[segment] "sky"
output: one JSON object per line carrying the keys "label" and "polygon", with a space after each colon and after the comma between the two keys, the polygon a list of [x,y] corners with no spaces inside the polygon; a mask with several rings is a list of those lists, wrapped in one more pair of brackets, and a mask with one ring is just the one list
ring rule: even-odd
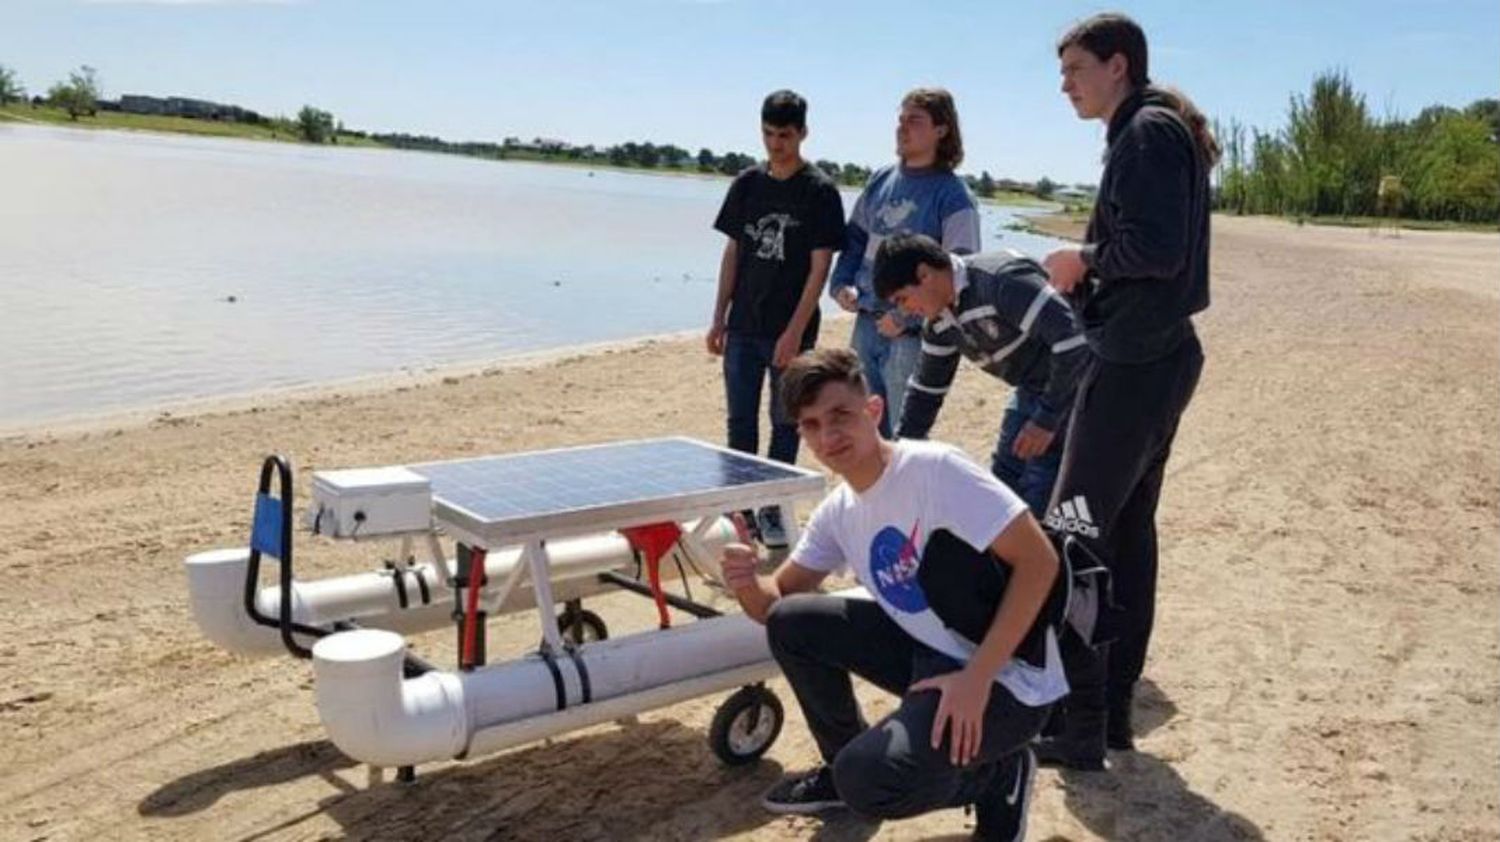
{"label": "sky", "polygon": [[916,3],[803,0],[554,0],[533,3],[486,0],[0,0],[0,59],[31,93],[40,93],[82,63],[97,67],[107,97],[128,93],[188,96],[235,104],[269,114],[293,114],[306,103],[331,111],[350,128],[432,134],[454,141],[544,137],[605,146],[631,140],[759,154],[759,101],[771,90],[789,86],[810,100],[807,157],[877,165],[893,159],[895,115],[903,92],[918,85],[942,85],[956,96],[966,148],[964,171],[1025,180],[1096,181],[1103,128],[1077,119],[1060,92],[1054,41],[1071,21],[1110,8],[1133,15],[1148,32],[1152,79],[1180,86],[1211,116],[1274,130],[1284,124],[1288,100],[1325,69],[1345,70],[1376,115],[1410,116],[1431,103],[1461,105],[1500,93],[1500,4],[1491,0],[1274,0],[1239,2],[1144,0],[1109,6],[1063,0]]}

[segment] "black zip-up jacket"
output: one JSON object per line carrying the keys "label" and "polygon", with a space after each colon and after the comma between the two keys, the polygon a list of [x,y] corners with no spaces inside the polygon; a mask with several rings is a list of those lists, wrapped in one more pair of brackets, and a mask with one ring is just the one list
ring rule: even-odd
{"label": "black zip-up jacket", "polygon": [[1019,388],[1031,390],[1038,398],[1030,420],[1049,432],[1064,427],[1072,406],[1078,381],[1088,354],[1083,336],[1067,303],[1048,285],[1045,270],[1034,261],[1012,251],[964,256],[952,255],[956,301],[937,318],[924,323],[921,359],[908,385],[898,433],[899,438],[925,438],[932,427],[956,373],[959,355],[969,358],[989,374]]}
{"label": "black zip-up jacket", "polygon": [[1194,332],[1189,317],[1209,305],[1209,193],[1206,162],[1198,152],[1190,129],[1162,95],[1145,87],[1120,104],[1109,125],[1104,169],[1081,256],[1088,269],[1087,282],[1077,285],[1071,299],[1080,316],[1090,348],[1104,360],[1121,363],[1143,363],[1163,358]]}

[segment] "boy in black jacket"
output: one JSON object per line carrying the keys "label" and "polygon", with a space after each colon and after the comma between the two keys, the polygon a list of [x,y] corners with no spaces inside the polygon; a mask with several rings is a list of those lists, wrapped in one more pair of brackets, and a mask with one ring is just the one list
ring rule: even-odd
{"label": "boy in black jacket", "polygon": [[1122,611],[1114,644],[1092,649],[1075,638],[1064,641],[1071,689],[1062,731],[1037,751],[1042,763],[1084,769],[1103,769],[1105,748],[1131,749],[1130,707],[1134,686],[1141,674],[1154,617],[1157,542],[1154,519],[1165,466],[1179,422],[1197,384],[1204,357],[1189,316],[1208,307],[1209,173],[1219,151],[1199,112],[1183,94],[1149,84],[1146,39],[1138,24],[1123,15],[1102,13],[1077,24],[1058,43],[1064,92],[1081,118],[1099,120],[1108,126],[1105,167],[1083,247],[1056,251],[1044,261],[1053,286],[1070,297],[1084,328],[1090,355],[1079,389],[1047,525],[1058,532],[1072,532],[1091,544],[1112,570],[1115,599]]}
{"label": "boy in black jacket", "polygon": [[957,372],[959,354],[970,359],[992,376],[1015,387],[1004,410],[990,471],[1025,500],[1037,518],[1045,516],[1059,469],[1064,430],[1074,399],[1078,377],[1087,356],[1084,338],[1066,301],[1050,287],[1041,265],[1014,251],[963,256],[945,251],[932,237],[911,233],[883,240],[875,259],[874,280],[876,294],[907,313],[923,316],[922,357],[907,389],[898,432],[900,438],[926,438]]}

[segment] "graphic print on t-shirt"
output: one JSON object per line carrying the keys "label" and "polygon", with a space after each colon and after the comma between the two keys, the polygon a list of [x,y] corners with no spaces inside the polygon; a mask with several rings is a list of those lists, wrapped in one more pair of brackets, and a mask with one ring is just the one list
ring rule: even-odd
{"label": "graphic print on t-shirt", "polygon": [[918,550],[920,521],[914,523],[909,536],[894,526],[886,526],[875,535],[871,543],[869,568],[870,576],[883,600],[893,607],[906,613],[915,614],[928,610],[927,598],[921,588],[917,574],[920,562],[920,554]]}
{"label": "graphic print on t-shirt", "polygon": [[785,261],[785,236],[786,230],[801,224],[790,215],[785,213],[772,213],[762,217],[754,224],[746,224],[745,229],[747,236],[757,243],[756,257],[763,260]]}
{"label": "graphic print on t-shirt", "polygon": [[917,209],[917,205],[911,198],[906,198],[898,202],[888,202],[877,211],[877,215],[887,230],[896,230],[902,227],[905,222]]}

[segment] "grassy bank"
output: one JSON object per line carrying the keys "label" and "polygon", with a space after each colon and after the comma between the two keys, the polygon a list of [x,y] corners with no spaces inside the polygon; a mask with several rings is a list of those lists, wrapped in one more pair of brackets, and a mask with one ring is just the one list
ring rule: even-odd
{"label": "grassy bank", "polygon": [[1053,213],[1017,216],[1016,228],[1035,234],[1074,241],[1082,241],[1089,216],[1089,210],[1066,210]]}
{"label": "grassy bank", "polygon": [[[292,143],[303,142],[295,130],[282,121],[260,124],[241,123],[168,116],[105,112],[73,119],[61,108],[12,104],[0,107],[0,121],[64,126],[73,128],[147,131]],[[462,152],[404,147],[368,137],[344,133],[339,135],[337,145],[428,152],[432,154],[451,154],[488,160],[513,161],[557,165],[587,169],[699,178],[726,179],[732,176],[715,170],[705,171],[696,164],[646,166],[613,163],[603,156],[573,158],[522,148],[507,150],[504,155],[467,154]],[[982,202],[999,205],[1045,208],[1056,204],[1028,193],[1013,191],[996,191],[992,196],[978,198]],[[847,189],[859,185],[840,184]]]}
{"label": "grassy bank", "polygon": [[[302,142],[294,132],[279,124],[253,124],[168,116],[135,114],[102,111],[93,116],[81,116],[74,121],[64,110],[47,106],[13,104],[0,107],[0,119],[26,123],[57,125],[78,128],[165,132],[200,136],[223,137],[297,143]],[[342,133],[338,139],[338,145],[373,147],[380,145],[368,139]]]}

